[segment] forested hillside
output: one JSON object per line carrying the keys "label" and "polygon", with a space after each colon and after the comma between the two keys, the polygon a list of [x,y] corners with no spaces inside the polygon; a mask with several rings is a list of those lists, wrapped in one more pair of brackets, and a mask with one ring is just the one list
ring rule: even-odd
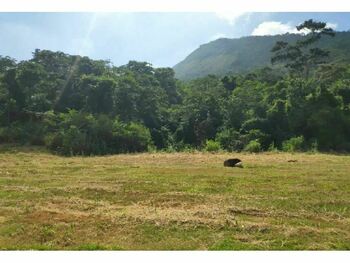
{"label": "forested hillside", "polygon": [[[272,57],[273,62],[279,64],[279,69],[265,67],[243,74],[229,74],[222,76],[209,75],[186,82],[176,80],[172,68],[153,68],[149,63],[130,61],[126,66],[116,67],[105,61],[45,50],[35,50],[32,59],[18,62],[8,57],[0,57],[0,143],[45,145],[52,151],[66,155],[94,155],[158,150],[173,151],[196,149],[258,152],[265,150],[304,151],[350,151],[350,65],[333,59],[331,64],[329,58],[335,57],[340,59],[339,47],[345,43],[338,39],[347,39],[348,33],[335,34],[321,24],[309,22],[303,26],[317,29],[299,41],[275,42],[270,56],[271,46],[276,38],[266,37],[270,44],[260,46],[256,44],[256,50],[264,50],[261,56]],[[321,47],[331,42],[335,50],[327,51]],[[249,60],[260,61],[260,54],[249,55]],[[287,35],[286,39],[293,39],[297,36]],[[253,48],[246,45],[247,51]]]}
{"label": "forested hillside", "polygon": [[[284,34],[286,35],[264,36],[251,36],[234,39],[222,38],[200,46],[181,62],[174,66],[176,77],[182,80],[187,80],[205,76],[211,74],[223,75],[233,73],[246,73],[261,67],[270,65],[271,54],[270,50],[277,41],[296,42],[304,37],[298,34]],[[350,62],[350,32],[337,32],[335,38],[324,38],[316,45],[320,47],[331,51],[332,55],[329,60],[335,62]]]}

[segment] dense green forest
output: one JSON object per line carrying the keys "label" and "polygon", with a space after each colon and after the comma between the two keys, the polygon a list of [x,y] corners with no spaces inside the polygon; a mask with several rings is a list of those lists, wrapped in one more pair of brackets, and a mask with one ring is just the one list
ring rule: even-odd
{"label": "dense green forest", "polygon": [[[222,38],[202,45],[174,67],[176,78],[183,80],[190,80],[196,78],[203,77],[209,74],[214,74],[222,76],[235,73],[245,74],[257,69],[270,65],[271,54],[270,50],[278,40],[292,43],[304,38],[304,36],[299,34],[283,34],[285,35],[261,36],[251,36],[234,39]],[[317,44],[319,48],[330,50],[332,54],[330,60],[336,63],[342,62],[345,63],[350,63],[350,32],[338,32],[334,38],[323,38]]]}
{"label": "dense green forest", "polygon": [[43,145],[54,152],[66,155],[76,154],[93,155],[159,150],[174,151],[193,149],[259,152],[269,150],[301,151],[305,150],[322,151],[350,151],[350,64],[332,59],[333,51],[324,49],[319,43],[326,38],[329,43],[338,41],[337,35],[346,33],[335,33],[325,27],[325,23],[316,23],[311,20],[302,25],[311,32],[296,41],[278,41],[264,52],[270,52],[274,67],[263,67],[244,74],[229,74],[225,76],[210,75],[189,81],[176,80],[173,68],[153,68],[149,63],[132,61],[126,65],[117,67],[106,61],[46,50],[34,50],[32,60],[17,62],[9,57],[0,57],[0,143],[15,143]]}

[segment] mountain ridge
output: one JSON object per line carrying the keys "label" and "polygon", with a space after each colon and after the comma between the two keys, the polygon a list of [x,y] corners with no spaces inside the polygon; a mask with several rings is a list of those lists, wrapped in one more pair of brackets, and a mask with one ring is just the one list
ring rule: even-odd
{"label": "mountain ridge", "polygon": [[[190,80],[196,78],[203,77],[210,74],[223,75],[233,73],[244,73],[259,68],[267,66],[271,66],[270,60],[272,55],[270,51],[274,44],[278,41],[294,42],[305,37],[299,34],[291,34],[287,33],[282,35],[264,36],[247,36],[239,38],[222,38],[203,44],[191,53],[182,61],[177,64],[173,67],[177,78],[183,80]],[[331,51],[330,58],[331,61],[343,60],[345,62],[350,62],[350,32],[336,32],[336,36],[332,38],[327,36],[323,37],[317,45],[330,51]]]}

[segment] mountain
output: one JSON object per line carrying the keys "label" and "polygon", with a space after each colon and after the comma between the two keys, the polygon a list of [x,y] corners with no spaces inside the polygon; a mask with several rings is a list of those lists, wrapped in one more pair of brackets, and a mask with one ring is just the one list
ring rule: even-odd
{"label": "mountain", "polygon": [[[234,39],[222,38],[202,45],[181,62],[174,66],[174,70],[177,78],[183,80],[188,80],[205,76],[209,74],[223,75],[229,73],[244,73],[259,68],[270,65],[271,49],[277,41],[284,41],[292,43],[304,37],[298,34],[283,34],[285,35],[265,36],[251,36]],[[339,60],[350,62],[350,32],[337,32],[335,37],[324,36],[317,45],[317,46],[331,51],[330,58],[332,61]]]}

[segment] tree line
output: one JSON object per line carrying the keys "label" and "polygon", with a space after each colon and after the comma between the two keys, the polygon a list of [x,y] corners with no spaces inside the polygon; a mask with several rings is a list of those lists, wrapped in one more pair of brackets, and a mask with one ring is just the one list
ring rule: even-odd
{"label": "tree line", "polygon": [[107,61],[46,50],[35,50],[31,59],[19,62],[9,57],[0,57],[0,143],[14,143],[42,145],[57,153],[67,155],[96,155],[157,150],[176,151],[194,149],[260,152],[268,150],[301,151],[306,150],[350,152],[350,65],[336,62],[329,63],[328,59],[332,54],[313,45],[323,37],[332,37],[335,33],[325,23],[307,20],[296,29],[306,31],[306,37],[294,43],[277,42],[273,50],[272,65],[249,73],[220,76],[211,75],[185,82],[177,80],[172,68],[154,68],[149,63],[132,61],[118,68]]}

